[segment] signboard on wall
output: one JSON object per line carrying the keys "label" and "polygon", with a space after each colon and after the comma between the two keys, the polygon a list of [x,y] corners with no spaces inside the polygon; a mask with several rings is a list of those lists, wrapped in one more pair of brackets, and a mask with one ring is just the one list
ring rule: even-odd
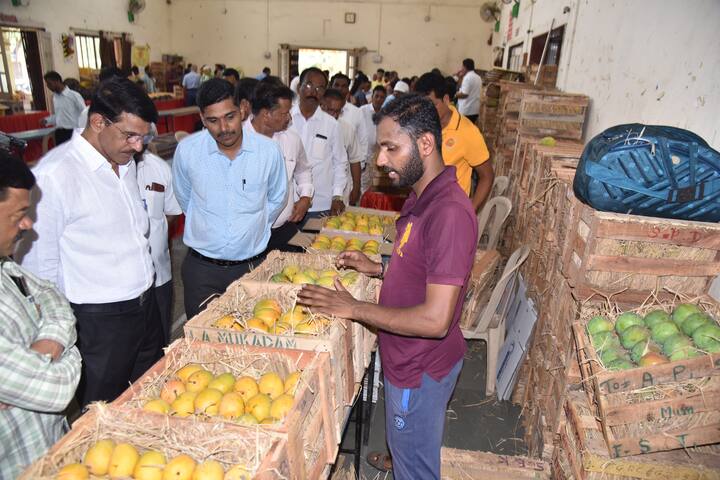
{"label": "signboard on wall", "polygon": [[150,64],[150,45],[133,45],[131,52],[131,64],[137,66],[141,68]]}

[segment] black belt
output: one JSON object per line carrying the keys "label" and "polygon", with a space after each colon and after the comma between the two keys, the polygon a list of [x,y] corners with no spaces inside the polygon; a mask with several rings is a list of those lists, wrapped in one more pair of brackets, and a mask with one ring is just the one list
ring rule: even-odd
{"label": "black belt", "polygon": [[263,253],[254,256],[246,259],[237,261],[233,260],[224,260],[208,257],[191,248],[189,250],[190,254],[195,257],[218,266],[236,266],[248,263],[258,259],[262,257]]}
{"label": "black belt", "polygon": [[84,303],[82,304],[70,303],[74,311],[84,313],[109,313],[121,311],[131,308],[142,307],[146,301],[150,298],[154,287],[151,286],[150,288],[137,297],[133,299],[115,302],[101,303]]}

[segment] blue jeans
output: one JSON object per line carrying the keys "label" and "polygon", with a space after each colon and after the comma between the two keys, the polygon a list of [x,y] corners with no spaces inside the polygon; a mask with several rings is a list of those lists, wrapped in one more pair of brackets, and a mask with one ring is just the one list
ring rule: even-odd
{"label": "blue jeans", "polygon": [[394,480],[415,480],[440,479],[440,453],[444,429],[446,408],[463,364],[462,358],[444,378],[437,382],[427,375],[423,373],[420,388],[400,388],[393,386],[387,378],[384,378],[386,418],[386,435],[389,448],[392,455],[393,475]]}

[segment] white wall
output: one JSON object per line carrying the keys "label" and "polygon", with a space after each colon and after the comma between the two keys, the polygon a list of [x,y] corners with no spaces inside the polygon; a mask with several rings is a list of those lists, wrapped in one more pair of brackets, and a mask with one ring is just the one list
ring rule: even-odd
{"label": "white wall", "polygon": [[[360,68],[370,73],[380,66],[396,70],[403,76],[424,73],[435,66],[448,73],[458,71],[463,58],[472,57],[480,69],[491,65],[491,51],[487,43],[493,25],[480,20],[479,7],[485,0],[458,0],[430,6],[425,2],[401,0],[378,0],[365,2],[274,0],[261,1],[243,0],[211,1],[173,0],[171,11],[171,46],[191,62],[201,64],[221,63],[241,67],[247,75],[255,75],[266,65],[278,72],[277,52],[279,45],[285,43],[308,47],[351,48],[365,47],[370,51],[360,60]],[[344,12],[356,12],[356,24],[344,24]],[[381,64],[372,63],[372,57],[377,50],[384,57]],[[272,57],[269,61],[262,57],[265,51],[271,52]]]}
{"label": "white wall", "polygon": [[66,59],[62,56],[61,34],[70,32],[70,28],[130,33],[134,43],[140,45],[149,44],[151,48],[151,61],[160,60],[162,53],[172,53],[169,42],[170,20],[169,7],[164,0],[147,0],[145,9],[135,19],[134,23],[129,23],[126,11],[127,0],[98,1],[86,0],[31,0],[28,6],[13,7],[10,0],[0,0],[0,12],[6,15],[13,15],[17,17],[19,26],[27,25],[45,28],[52,36],[55,69],[64,77],[78,77],[78,65],[76,56]]}
{"label": "white wall", "polygon": [[[694,131],[716,148],[720,148],[720,39],[716,29],[720,22],[720,3],[716,0],[697,0],[687,1],[665,0],[538,0],[534,3],[523,0],[518,18],[513,20],[513,36],[508,42],[507,31],[510,6],[504,7],[501,23],[501,34],[494,36],[495,45],[507,48],[523,39],[529,53],[528,38],[547,32],[553,17],[557,25],[566,24],[557,84],[561,90],[589,95],[592,101],[586,128],[586,139],[613,125],[632,122],[673,125]],[[562,13],[566,5],[570,12]]]}

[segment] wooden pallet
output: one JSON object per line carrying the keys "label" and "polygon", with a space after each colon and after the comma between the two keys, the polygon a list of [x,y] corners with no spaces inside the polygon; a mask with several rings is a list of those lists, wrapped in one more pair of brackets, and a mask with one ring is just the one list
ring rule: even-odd
{"label": "wooden pallet", "polygon": [[[335,433],[338,429],[337,418],[333,413],[338,408],[332,394],[329,354],[286,349],[282,350],[191,341],[180,339],[173,343],[162,358],[112,403],[114,407],[139,411],[146,402],[159,396],[163,385],[175,377],[175,372],[190,362],[199,364],[216,375],[229,372],[236,376],[249,375],[257,378],[256,374],[275,372],[284,378],[295,370],[303,370],[295,396],[295,403],[284,420],[278,424],[261,425],[260,429],[276,433],[286,443],[289,462],[293,471],[301,478],[315,478],[329,464],[334,461],[339,448]],[[178,420],[178,425],[195,423],[203,421],[244,429],[248,428],[219,417],[194,416]]]}
{"label": "wooden pallet", "polygon": [[[599,302],[586,302],[581,306],[580,319],[573,326],[584,386],[592,403],[596,404],[610,456],[614,458],[683,448],[720,442],[720,354],[702,356],[649,367],[641,367],[620,371],[611,371],[605,369],[586,331],[585,322],[593,316],[604,313],[606,306]],[[707,296],[702,302],[715,307],[708,312],[716,316],[720,311],[720,304]],[[646,310],[657,308],[668,309],[666,305],[649,303],[645,306]],[[625,305],[621,310],[629,310],[632,305]]]}
{"label": "wooden pallet", "polygon": [[[285,478],[301,480],[309,477],[292,470],[284,441],[275,434],[255,428],[242,428],[220,424],[212,424],[200,422],[187,422],[145,413],[119,409],[95,403],[86,414],[74,424],[72,430],[60,439],[48,452],[26,469],[19,478],[23,480],[53,480],[62,466],[72,463],[82,463],[86,451],[98,440],[107,438],[119,442],[131,443],[141,454],[150,450],[160,451],[169,460],[180,454],[190,455],[197,463],[210,459],[220,462],[225,470],[237,464],[245,465],[254,471],[253,479],[266,480]],[[233,435],[228,435],[228,428],[232,429]],[[204,456],[208,452],[214,452],[208,457]]]}

